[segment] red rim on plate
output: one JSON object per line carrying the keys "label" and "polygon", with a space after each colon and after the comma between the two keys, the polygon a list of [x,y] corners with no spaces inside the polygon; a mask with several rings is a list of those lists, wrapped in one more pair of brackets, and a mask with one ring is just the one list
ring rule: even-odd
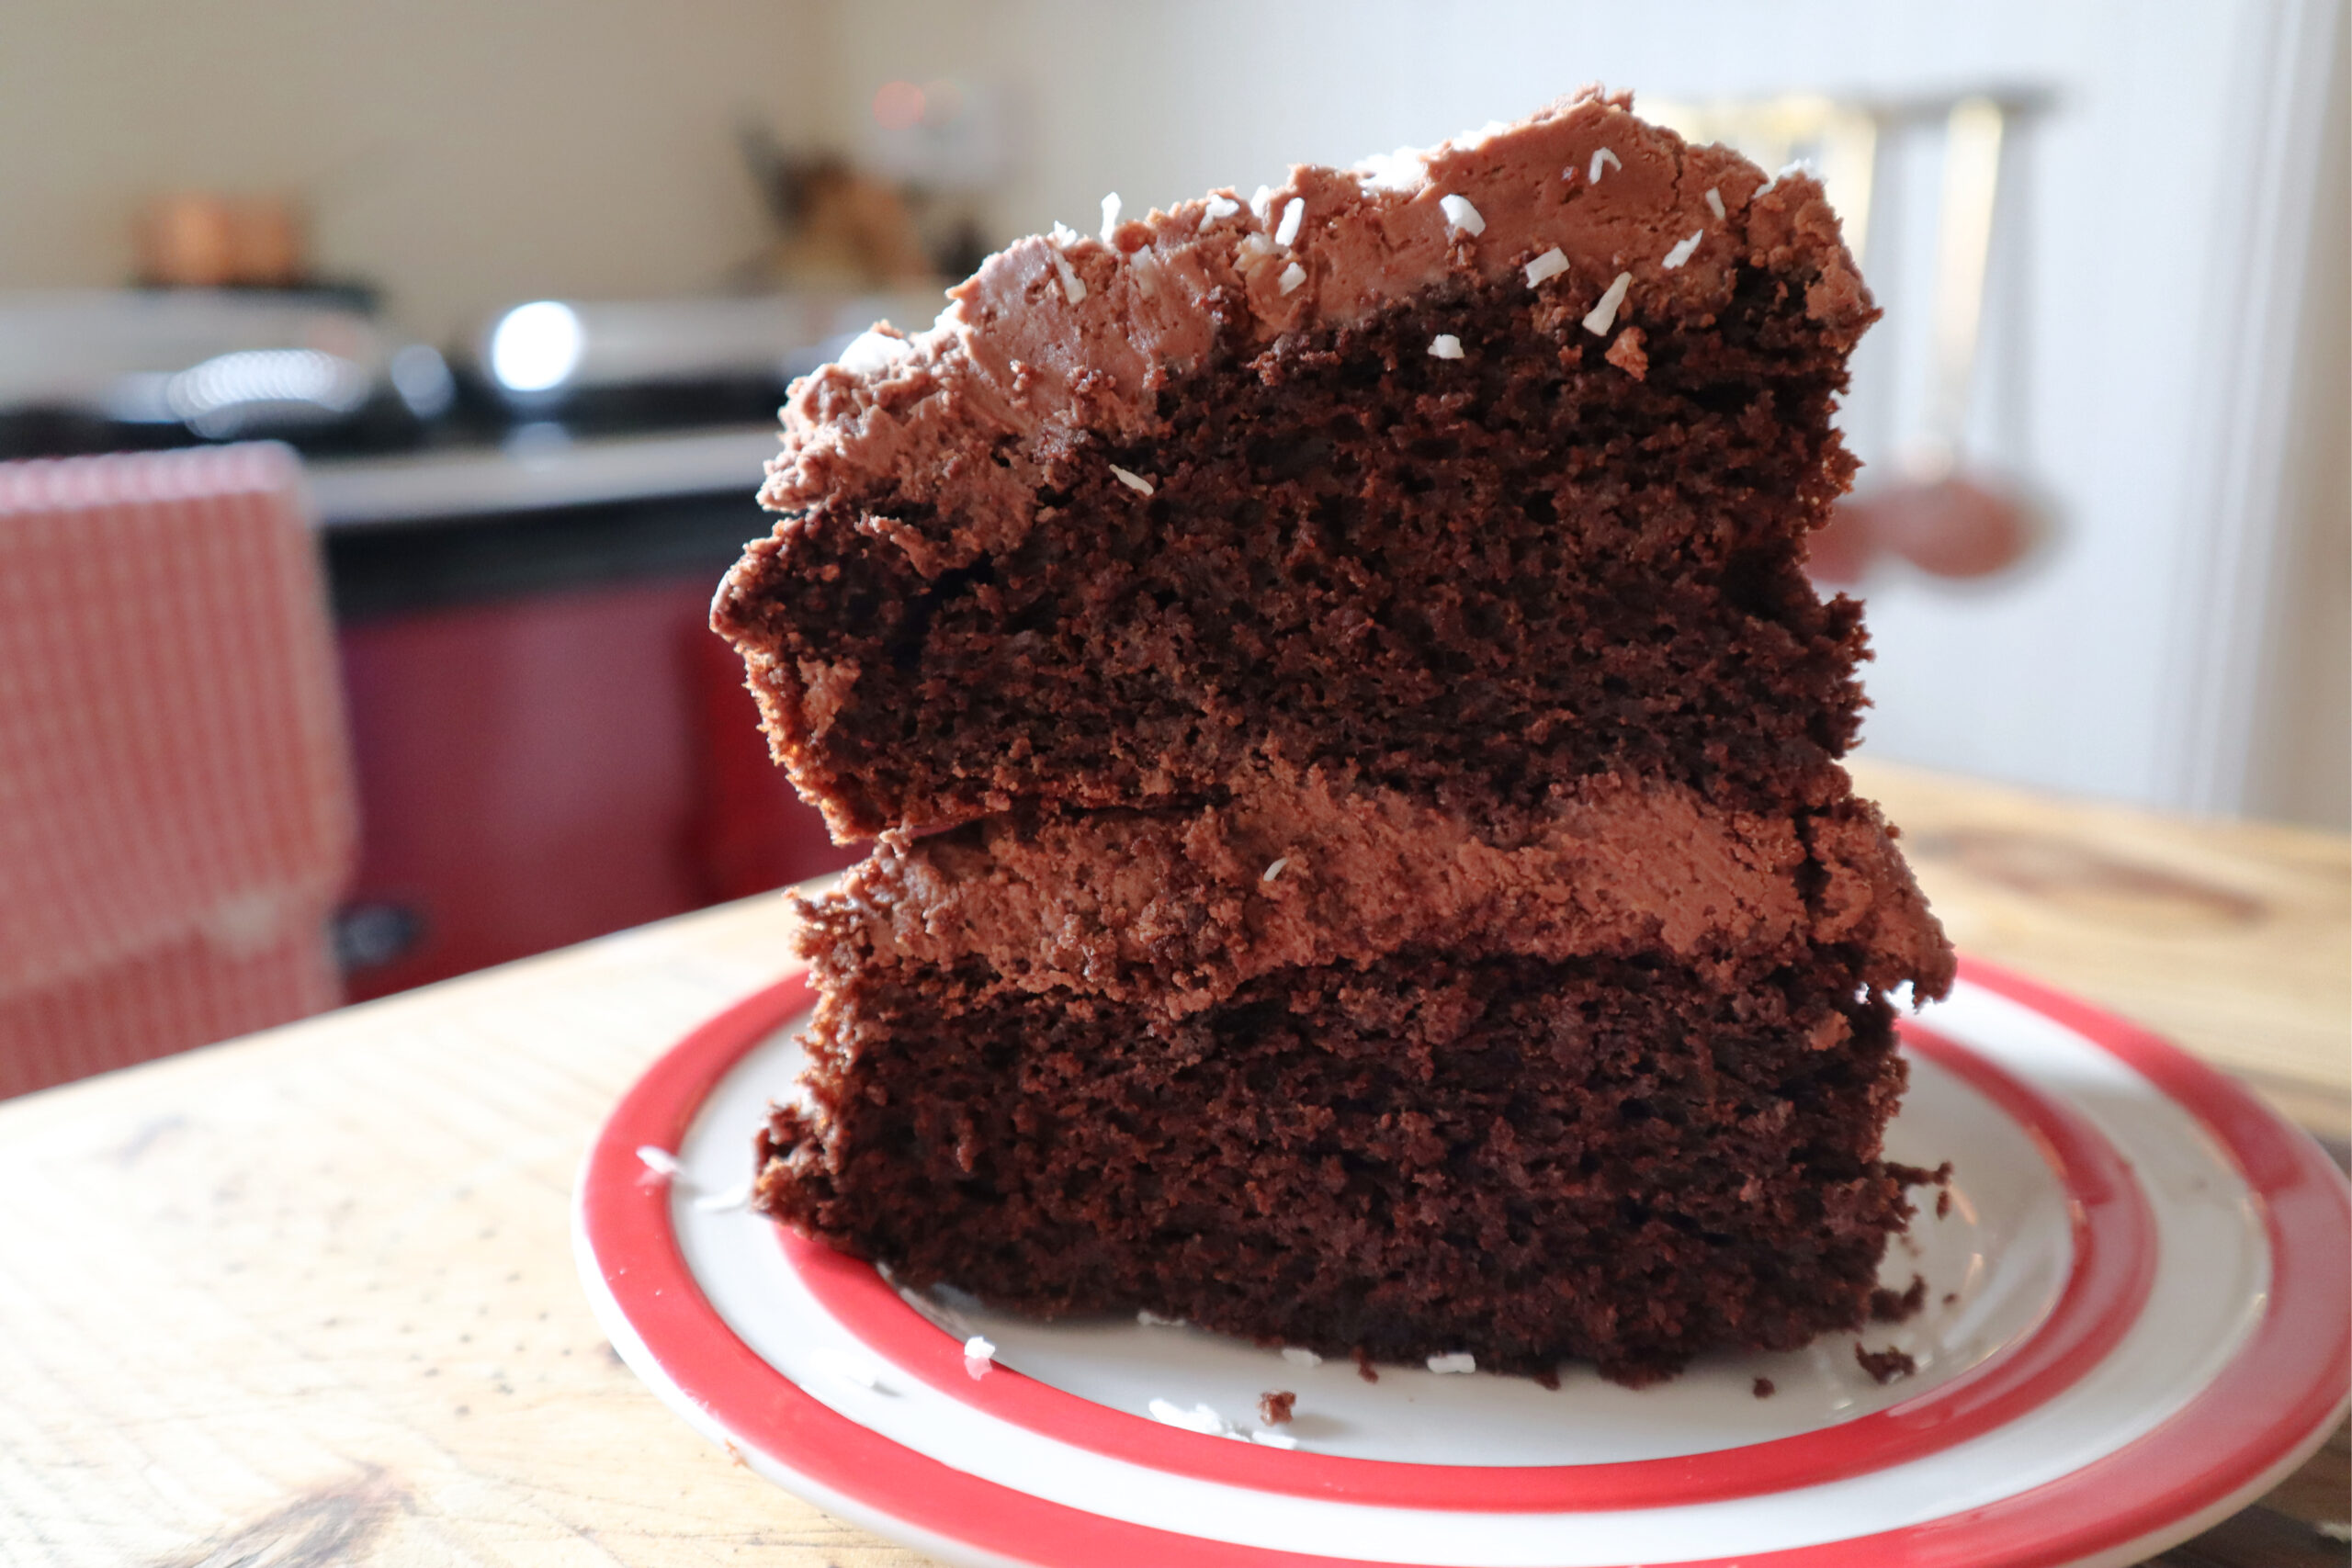
{"label": "red rim on plate", "polygon": [[[2060,1392],[2111,1349],[2146,1298],[2155,1258],[2146,1200],[2112,1147],[2078,1115],[1955,1043],[1913,1025],[1905,1031],[1911,1047],[1960,1076],[2026,1128],[2065,1184],[2075,1214],[2075,1263],[2057,1305],[2031,1335],[1949,1383],[1880,1413],[1799,1437],[1683,1458],[1583,1466],[1479,1467],[1418,1465],[1252,1449],[1163,1427],[1002,1370],[977,1382],[963,1373],[961,1348],[910,1307],[868,1267],[804,1244],[792,1260],[826,1305],[895,1363],[999,1418],[1114,1459],[1228,1484],[1390,1506],[1529,1512],[1671,1506],[1825,1482],[1917,1457],[1994,1427]],[[2266,1313],[2234,1356],[2185,1408],[2140,1438],[2044,1485],[1961,1514],[1876,1535],[1677,1568],[1877,1568],[1895,1557],[1918,1568],[1959,1568],[1995,1557],[2026,1565],[2060,1564],[2139,1540],[2234,1498],[2325,1430],[2352,1380],[2352,1210],[2343,1180],[2308,1138],[2286,1126],[2235,1083],[2135,1026],[1991,966],[1963,960],[1962,979],[2042,1014],[2116,1056],[2199,1121],[2241,1170],[2262,1211],[2273,1270]],[[703,1295],[678,1249],[665,1184],[643,1182],[639,1146],[676,1147],[710,1089],[738,1060],[811,1004],[805,976],[795,975],[704,1024],[667,1055],[624,1097],[590,1152],[578,1196],[582,1235],[610,1302],[666,1380],[719,1427],[814,1485],[936,1537],[1045,1565],[1121,1561],[1306,1566],[1343,1562],[1175,1534],[1075,1509],[967,1474],[872,1432],[813,1399],[740,1340]]]}

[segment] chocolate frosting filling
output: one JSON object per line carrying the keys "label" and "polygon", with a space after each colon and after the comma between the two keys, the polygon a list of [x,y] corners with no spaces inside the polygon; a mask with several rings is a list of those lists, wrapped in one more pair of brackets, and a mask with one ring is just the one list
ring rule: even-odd
{"label": "chocolate frosting filling", "polygon": [[1921,996],[1940,994],[1951,977],[1951,954],[1874,808],[1855,799],[1799,820],[1722,809],[1679,784],[1600,776],[1505,843],[1473,821],[1400,795],[1273,765],[1240,781],[1227,803],[1191,813],[1100,811],[1018,827],[1001,818],[917,841],[892,836],[812,913],[811,956],[853,932],[861,961],[953,967],[977,959],[1021,991],[1066,990],[1184,1015],[1216,1004],[1251,978],[1283,967],[1362,962],[1416,947],[1553,959],[1661,953],[1704,973],[1796,958],[1810,946],[1848,943],[1863,951],[1860,978],[1881,987],[1912,980]]}

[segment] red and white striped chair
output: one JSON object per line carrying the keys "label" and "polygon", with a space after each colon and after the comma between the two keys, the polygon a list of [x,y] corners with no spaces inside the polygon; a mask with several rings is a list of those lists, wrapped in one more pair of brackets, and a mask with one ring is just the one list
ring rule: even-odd
{"label": "red and white striped chair", "polygon": [[340,1002],[328,922],[354,868],[356,809],[334,643],[298,461],[281,446],[245,446],[0,465],[0,1096],[17,1094],[300,1018]]}

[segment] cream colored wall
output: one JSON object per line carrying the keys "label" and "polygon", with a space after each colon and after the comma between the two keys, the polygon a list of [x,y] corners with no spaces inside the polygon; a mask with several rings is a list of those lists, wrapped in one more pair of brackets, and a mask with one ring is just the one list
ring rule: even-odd
{"label": "cream colored wall", "polygon": [[12,0],[0,6],[0,288],[117,285],[132,271],[132,218],[142,197],[167,186],[292,192],[310,202],[322,269],[381,281],[396,319],[436,341],[497,303],[537,295],[635,296],[708,288],[763,239],[761,214],[733,145],[738,114],[758,114],[790,134],[816,129],[810,85],[820,79],[810,0]]}

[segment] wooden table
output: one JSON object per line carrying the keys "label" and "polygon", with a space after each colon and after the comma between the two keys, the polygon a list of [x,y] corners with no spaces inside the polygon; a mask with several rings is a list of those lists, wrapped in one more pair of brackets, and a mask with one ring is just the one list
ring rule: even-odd
{"label": "wooden table", "polygon": [[[773,897],[705,912],[0,1107],[0,1563],[230,1568],[237,1564],[765,1564],[907,1568],[922,1560],[831,1519],[755,1477],[667,1413],[605,1347],[575,1280],[568,1227],[569,1190],[589,1134],[626,1086],[687,1027],[767,981],[785,964],[788,917]],[[2352,852],[2344,839],[2280,828],[2190,823],[1872,766],[1858,772],[1895,818],[1938,908],[1962,947],[2069,988],[2154,1027],[2239,1073],[2341,1152],[2352,1127],[2346,1047],[2352,1004]],[[2344,1562],[2288,1517],[2343,1519],[2348,1476],[2344,1435],[2270,1499],[2168,1562]]]}

